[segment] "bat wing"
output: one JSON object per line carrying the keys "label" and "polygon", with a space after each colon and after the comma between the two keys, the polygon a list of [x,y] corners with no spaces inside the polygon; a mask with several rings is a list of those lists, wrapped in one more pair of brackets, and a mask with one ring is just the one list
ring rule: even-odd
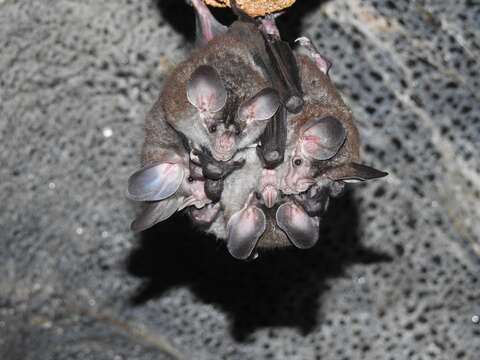
{"label": "bat wing", "polygon": [[285,107],[281,106],[275,114],[272,120],[268,122],[264,132],[260,138],[260,144],[257,148],[257,153],[266,168],[272,169],[283,163],[287,137],[287,113]]}
{"label": "bat wing", "polygon": [[277,83],[277,89],[281,95],[285,105],[289,112],[294,113],[298,113],[302,110],[304,102],[302,98],[303,94],[300,82],[299,71],[293,52],[288,43],[264,34],[267,53],[271,61],[272,67],[273,67],[272,72],[277,75],[277,79],[273,81]]}

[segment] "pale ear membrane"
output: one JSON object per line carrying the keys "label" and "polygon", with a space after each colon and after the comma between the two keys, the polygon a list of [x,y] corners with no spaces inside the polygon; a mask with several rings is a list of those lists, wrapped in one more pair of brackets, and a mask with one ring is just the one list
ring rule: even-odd
{"label": "pale ear membrane", "polygon": [[180,164],[172,163],[159,163],[161,164],[151,165],[139,170],[130,176],[128,182],[128,186],[126,196],[131,199],[137,201],[156,201],[165,199],[176,193],[182,182],[184,175],[184,169]]}
{"label": "pale ear membrane", "polygon": [[190,103],[202,112],[218,112],[225,106],[227,99],[227,93],[219,74],[213,67],[206,65],[200,65],[193,73],[187,84],[187,97]]}
{"label": "pale ear membrane", "polygon": [[177,211],[178,207],[178,199],[174,197],[160,201],[148,203],[138,217],[132,222],[131,226],[131,230],[135,232],[140,232],[145,230],[153,226],[158,223],[163,221],[167,219],[171,216]]}
{"label": "pale ear membrane", "polygon": [[278,207],[276,214],[276,221],[279,227],[285,232],[292,243],[297,247],[301,249],[306,249],[315,245],[318,240],[319,234],[319,217],[311,217],[299,206],[292,202],[287,202]]}
{"label": "pale ear membrane", "polygon": [[342,181],[348,183],[356,183],[368,180],[373,179],[384,177],[388,175],[388,173],[376,169],[368,166],[352,162],[339,166],[330,169],[324,174],[331,179],[337,181]]}
{"label": "pale ear membrane", "polygon": [[270,119],[277,111],[280,105],[280,99],[277,91],[271,88],[264,88],[255,95],[250,99],[246,101],[240,106],[239,113],[242,118],[246,118],[248,122],[249,121],[262,121]]}
{"label": "pale ear membrane", "polygon": [[333,117],[327,117],[319,119],[315,119],[306,124],[307,126],[303,133],[301,140],[302,144],[302,150],[306,156],[309,156],[317,160],[327,160],[335,156],[345,141],[347,132],[339,120]]}
{"label": "pale ear membrane", "polygon": [[227,248],[232,256],[238,259],[247,259],[253,251],[260,237],[262,236],[266,229],[266,217],[263,211],[259,208],[255,206],[250,206],[233,214],[227,225],[227,232],[228,236],[227,241]]}

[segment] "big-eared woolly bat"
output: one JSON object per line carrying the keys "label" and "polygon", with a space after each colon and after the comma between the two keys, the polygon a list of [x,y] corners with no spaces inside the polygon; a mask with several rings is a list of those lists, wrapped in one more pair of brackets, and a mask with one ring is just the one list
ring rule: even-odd
{"label": "big-eared woolly bat", "polygon": [[209,209],[201,210],[212,201],[206,195],[204,189],[204,179],[192,176],[193,172],[187,151],[183,145],[179,134],[166,123],[164,113],[157,101],[147,115],[145,122],[145,140],[142,151],[142,168],[134,172],[129,178],[126,195],[130,199],[143,202],[144,209],[131,225],[132,231],[142,231],[172,216],[174,213],[190,206],[196,207],[200,213]]}
{"label": "big-eared woolly bat", "polygon": [[[184,135],[193,149],[210,153],[215,161],[225,162],[230,161],[237,151],[244,149],[253,144],[263,132],[269,120],[276,112],[280,104],[279,96],[266,75],[264,66],[257,64],[256,54],[265,52],[263,38],[254,24],[238,21],[233,24],[227,29],[223,29],[213,17],[201,0],[196,0],[192,2],[197,15],[197,40],[202,46],[196,48],[188,59],[179,64],[167,80],[160,96],[166,115],[166,120],[176,130]],[[264,63],[269,59],[263,54]]]}
{"label": "big-eared woolly bat", "polygon": [[244,14],[232,0],[232,8],[239,18],[228,27],[218,23],[201,0],[191,0],[197,19],[197,46],[188,59],[177,66],[167,79],[159,98],[146,119],[146,134],[142,157],[143,168],[131,176],[127,193],[130,199],[147,203],[144,211],[131,226],[135,230],[143,230],[185,208],[193,222],[203,230],[226,242],[226,247],[232,256],[239,259],[251,259],[260,249],[294,246],[306,250],[321,240],[321,223],[332,197],[339,196],[346,184],[382,177],[387,174],[360,163],[359,135],[350,110],[345,104],[329,78],[330,61],[320,54],[308,38],[298,38],[296,50],[282,40],[275,24],[275,15],[253,19]]}

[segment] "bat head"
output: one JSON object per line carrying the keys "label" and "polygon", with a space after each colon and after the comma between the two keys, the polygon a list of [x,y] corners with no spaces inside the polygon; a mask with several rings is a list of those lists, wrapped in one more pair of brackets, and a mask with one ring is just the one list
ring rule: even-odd
{"label": "bat head", "polygon": [[146,202],[142,213],[135,220],[131,226],[132,230],[137,231],[142,231],[170,217],[176,212],[188,207],[193,206],[198,209],[203,207],[210,202],[205,193],[203,180],[194,179],[190,174],[189,166],[184,162],[162,162],[148,165],[137,171],[130,177],[126,196],[133,200]]}
{"label": "bat head", "polygon": [[211,150],[214,158],[219,161],[229,161],[239,149],[249,145],[259,137],[263,131],[267,121],[275,114],[281,102],[276,91],[270,88],[264,88],[252,97],[242,102],[238,107],[237,95],[227,90],[219,74],[211,65],[200,65],[192,74],[187,84],[187,98],[191,105],[195,107],[198,113],[197,119],[202,133],[208,140],[208,146]]}
{"label": "bat head", "polygon": [[315,183],[316,167],[316,162],[329,160],[335,156],[345,142],[347,133],[341,122],[337,118],[330,116],[319,118],[314,118],[310,120],[300,129],[297,142],[294,145],[291,155],[288,159],[288,169],[284,181],[284,192],[288,194],[299,193],[306,191],[311,185]]}

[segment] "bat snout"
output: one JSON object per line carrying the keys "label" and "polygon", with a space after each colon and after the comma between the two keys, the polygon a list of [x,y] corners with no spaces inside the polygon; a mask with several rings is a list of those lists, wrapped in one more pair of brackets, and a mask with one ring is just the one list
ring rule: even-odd
{"label": "bat snout", "polygon": [[213,149],[213,155],[215,159],[221,161],[225,161],[229,160],[233,157],[235,150],[235,138],[233,132],[225,132],[216,139]]}
{"label": "bat snout", "polygon": [[266,207],[268,208],[272,208],[275,204],[277,200],[278,196],[278,191],[275,187],[271,185],[267,185],[262,191],[262,197]]}

